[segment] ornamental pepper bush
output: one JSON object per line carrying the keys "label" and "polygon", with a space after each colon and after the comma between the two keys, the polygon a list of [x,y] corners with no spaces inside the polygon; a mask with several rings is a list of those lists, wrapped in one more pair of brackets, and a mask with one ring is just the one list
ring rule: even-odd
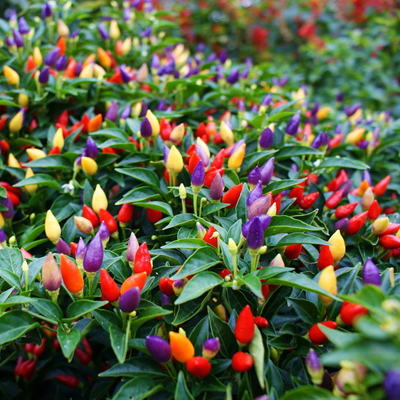
{"label": "ornamental pepper bush", "polygon": [[2,387],[8,398],[157,398],[324,399],[347,398],[374,399],[398,399],[400,306],[399,291],[400,223],[398,199],[400,176],[397,166],[400,147],[399,120],[373,113],[357,102],[316,101],[308,87],[289,77],[284,86],[275,83],[283,77],[248,59],[243,65],[224,52],[214,52],[206,46],[191,52],[185,41],[177,37],[172,13],[158,11],[151,2],[114,1],[87,15],[75,2],[34,3],[26,12],[2,20],[0,127],[1,172],[0,193],[0,331]]}

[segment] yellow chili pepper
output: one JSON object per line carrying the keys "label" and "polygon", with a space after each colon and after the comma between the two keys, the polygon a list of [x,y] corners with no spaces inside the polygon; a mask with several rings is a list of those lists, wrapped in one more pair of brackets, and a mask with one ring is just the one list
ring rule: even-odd
{"label": "yellow chili pepper", "polygon": [[[321,287],[331,294],[335,296],[337,295],[337,281],[333,266],[328,266],[321,271],[318,283]],[[323,295],[319,295],[319,297],[326,308],[332,303],[333,299],[329,297]]]}
{"label": "yellow chili pepper", "polygon": [[7,83],[15,86],[19,86],[20,80],[19,74],[14,70],[8,66],[7,65],[3,67],[3,71],[4,75],[7,79]]}
{"label": "yellow chili pepper", "polygon": [[10,120],[9,125],[9,131],[15,133],[20,131],[23,125],[24,115],[23,111],[20,111]]}
{"label": "yellow chili pepper", "polygon": [[160,132],[160,126],[159,122],[157,118],[152,112],[151,110],[148,110],[146,114],[146,116],[150,123],[152,128],[152,136],[158,136]]}
{"label": "yellow chili pepper", "polygon": [[90,175],[94,175],[96,174],[98,170],[98,166],[96,162],[96,161],[89,157],[82,157],[81,163],[83,171],[87,174]]}
{"label": "yellow chili pepper", "polygon": [[64,139],[63,132],[62,128],[59,128],[56,132],[53,138],[52,145],[53,143],[53,147],[57,147],[61,150],[63,148],[64,144]]}
{"label": "yellow chili pepper", "polygon": [[32,149],[26,149],[26,151],[31,160],[35,160],[43,158],[47,156],[45,152],[42,150],[34,148],[30,148]]}
{"label": "yellow chili pepper", "polygon": [[57,243],[61,236],[61,228],[57,220],[53,214],[51,210],[48,210],[46,215],[45,224],[45,233],[48,239],[54,243],[55,244]]}
{"label": "yellow chili pepper", "polygon": [[172,130],[169,139],[171,142],[178,143],[182,140],[183,137],[185,132],[185,128],[183,123],[181,123]]}
{"label": "yellow chili pepper", "polygon": [[101,66],[105,68],[110,68],[112,62],[110,57],[104,49],[100,48],[97,49],[97,50],[99,61]]}
{"label": "yellow chili pepper", "polygon": [[234,140],[234,136],[232,131],[225,121],[222,121],[221,125],[220,126],[220,131],[222,140],[229,146],[233,144]]}
{"label": "yellow chili pepper", "polygon": [[324,107],[318,110],[316,115],[319,122],[320,121],[324,119],[328,116],[330,109],[330,107],[328,106],[326,107]]}
{"label": "yellow chili pepper", "polygon": [[115,40],[119,38],[121,36],[121,32],[119,28],[118,24],[116,20],[112,20],[110,24],[110,37]]}
{"label": "yellow chili pepper", "polygon": [[[29,194],[34,194],[36,191],[38,186],[36,185],[25,185],[24,188]],[[34,173],[32,169],[30,168],[29,168],[26,170],[25,179],[34,176]]]}
{"label": "yellow chili pepper", "polygon": [[8,159],[8,163],[7,163],[9,167],[16,168],[21,168],[21,167],[18,161],[12,153],[9,153]]}
{"label": "yellow chili pepper", "polygon": [[345,242],[341,234],[340,230],[338,230],[329,238],[329,243],[331,243],[330,250],[333,258],[335,262],[341,260],[345,254],[346,250],[346,247]]}
{"label": "yellow chili pepper", "polygon": [[347,134],[349,135],[346,136],[345,143],[357,144],[355,143],[359,142],[362,139],[365,131],[365,128],[355,128],[354,130]]}
{"label": "yellow chili pepper", "polygon": [[27,107],[29,104],[29,99],[28,95],[24,93],[20,93],[18,97],[18,104],[22,107]]}
{"label": "yellow chili pepper", "polygon": [[181,172],[184,166],[183,159],[181,154],[178,149],[174,146],[172,146],[169,153],[167,160],[166,166],[167,170],[171,173],[177,174]]}
{"label": "yellow chili pepper", "polygon": [[242,165],[246,149],[246,144],[242,144],[239,148],[235,150],[235,151],[229,158],[228,163],[228,167],[234,169],[238,169]]}
{"label": "yellow chili pepper", "polygon": [[39,47],[35,47],[33,52],[33,56],[36,67],[40,67],[43,61],[43,58],[40,50]]}
{"label": "yellow chili pepper", "polygon": [[194,347],[190,340],[182,334],[170,331],[169,333],[170,343],[172,355],[178,362],[185,363],[194,357],[195,352]]}
{"label": "yellow chili pepper", "polygon": [[92,198],[92,208],[98,215],[100,211],[100,209],[102,209],[107,210],[108,206],[108,201],[105,193],[98,183],[97,185],[94,192]]}
{"label": "yellow chili pepper", "polygon": [[[384,218],[380,218],[375,221],[374,222],[372,226],[372,230],[375,235],[378,235],[384,232],[388,229],[390,222],[388,218],[386,217],[382,217]],[[400,229],[396,234],[397,237],[400,237]]]}

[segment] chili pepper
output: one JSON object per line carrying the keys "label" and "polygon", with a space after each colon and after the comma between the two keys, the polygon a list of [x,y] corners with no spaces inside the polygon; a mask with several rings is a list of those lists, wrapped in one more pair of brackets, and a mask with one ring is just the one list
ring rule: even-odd
{"label": "chili pepper", "polygon": [[365,211],[352,217],[349,221],[349,226],[347,230],[348,235],[353,235],[359,232],[359,231],[364,225],[367,219],[368,215],[368,211]]}
{"label": "chili pepper", "polygon": [[21,374],[21,367],[24,361],[23,360],[23,356],[19,356],[16,364],[14,370],[14,375],[16,376],[20,376]]}
{"label": "chili pepper", "polygon": [[71,254],[71,249],[69,245],[61,238],[60,238],[56,246],[57,253],[62,254],[64,254],[68,256]]}
{"label": "chili pepper", "polygon": [[90,120],[88,124],[88,131],[90,132],[94,132],[100,129],[101,125],[103,121],[103,118],[101,114],[98,114]]}
{"label": "chili pepper", "polygon": [[183,290],[186,283],[187,283],[187,279],[178,279],[173,282],[173,290],[175,295],[178,296],[182,293]]}
{"label": "chili pepper", "polygon": [[319,326],[320,325],[322,325],[330,329],[337,329],[337,323],[333,321],[323,321],[325,322],[318,323],[313,325],[310,329],[308,333],[308,336],[311,342],[315,345],[320,345],[324,344],[328,342],[328,338],[327,337],[321,330]]}
{"label": "chili pepper", "polygon": [[384,194],[390,182],[392,176],[388,175],[379,182],[374,186],[373,191],[377,196],[380,196]]}
{"label": "chili pepper", "polygon": [[288,245],[285,250],[285,254],[288,258],[293,260],[299,257],[300,253],[302,249],[302,244],[295,244],[291,245]]}
{"label": "chili pepper", "polygon": [[214,167],[211,167],[207,172],[205,176],[204,185],[204,186],[209,187],[210,187],[213,181],[218,174],[221,178],[223,176],[225,169],[223,168],[218,169]]}
{"label": "chili pepper", "polygon": [[381,279],[380,272],[378,268],[372,260],[371,258],[367,258],[366,262],[365,262],[363,267],[362,274],[363,283],[364,285],[369,284],[380,286],[381,284]]}
{"label": "chili pepper", "polygon": [[203,238],[204,241],[209,244],[215,247],[216,249],[218,246],[218,237],[216,236],[214,236],[214,234],[216,231],[217,230],[213,227],[215,226],[210,226],[205,235]]}
{"label": "chili pepper", "polygon": [[351,203],[338,207],[335,211],[335,217],[338,219],[346,218],[354,211],[358,204],[358,202],[353,202],[355,203]]}
{"label": "chili pepper", "polygon": [[155,224],[163,218],[163,215],[161,211],[154,209],[146,208],[146,214],[148,219],[150,223]]}
{"label": "chili pepper", "polygon": [[348,178],[347,174],[344,170],[340,170],[337,175],[327,186],[328,191],[336,191],[344,182],[348,180]]}
{"label": "chili pepper", "polygon": [[[210,194],[210,198],[215,201],[220,201],[223,196],[224,182],[222,176],[222,175],[224,171],[225,170],[221,169],[221,175],[220,173],[216,173],[210,185],[210,189],[209,194]],[[207,174],[205,180],[205,184],[207,187],[207,182],[208,176]],[[218,170],[215,172],[219,172]]]}
{"label": "chili pepper", "polygon": [[242,344],[247,344],[253,339],[255,331],[254,324],[254,317],[251,310],[250,306],[246,305],[239,314],[236,323],[234,333],[237,340]]}
{"label": "chili pepper", "polygon": [[386,374],[383,386],[385,391],[386,397],[389,400],[396,400],[400,398],[400,371],[397,367],[397,369],[392,369]]}
{"label": "chili pepper", "polygon": [[[337,279],[334,270],[333,266],[328,266],[321,271],[319,278],[318,283],[321,287],[335,297],[337,294]],[[330,297],[325,296],[320,294],[319,297],[324,306],[327,307],[332,303],[333,299]]]}
{"label": "chili pepper", "polygon": [[52,292],[57,292],[61,285],[61,274],[56,262],[51,252],[49,252],[45,259],[43,263],[42,270],[42,280],[43,286],[47,291]]}
{"label": "chili pepper", "polygon": [[98,271],[101,267],[104,255],[102,242],[99,233],[97,233],[90,243],[86,250],[84,258],[83,263],[84,270],[88,273],[94,273]]}
{"label": "chili pepper", "polygon": [[276,206],[276,213],[277,215],[280,211],[281,207],[282,193],[278,193],[277,195],[273,196],[272,201]]}
{"label": "chili pepper", "polygon": [[247,353],[242,352],[238,352],[233,355],[232,360],[232,368],[237,372],[245,372],[251,369],[253,365],[253,359],[251,355]]}
{"label": "chili pepper", "polygon": [[228,209],[236,206],[241,194],[243,186],[243,183],[236,185],[229,189],[225,194],[222,199],[222,203],[224,203],[229,204]]}
{"label": "chili pepper", "polygon": [[256,316],[254,319],[254,323],[259,329],[263,329],[267,328],[269,324],[266,318],[260,316]]}
{"label": "chili pepper", "polygon": [[364,307],[360,305],[351,303],[341,307],[340,313],[340,317],[343,322],[348,325],[354,325],[355,321],[360,317],[366,315],[370,311]]}
{"label": "chili pepper", "polygon": [[211,164],[211,167],[214,167],[218,169],[222,168],[222,167],[224,163],[225,156],[224,154],[224,150],[222,149],[216,154]]}
{"label": "chili pepper", "polygon": [[92,208],[98,216],[101,209],[107,210],[108,206],[108,201],[106,195],[103,190],[100,186],[101,185],[97,184],[94,192],[92,198]]}
{"label": "chili pepper", "polygon": [[92,358],[89,354],[88,354],[82,349],[78,347],[78,348],[75,349],[75,354],[76,356],[83,365],[87,365],[91,362]]}
{"label": "chili pepper", "polygon": [[333,258],[335,262],[340,261],[343,257],[345,254],[346,250],[346,246],[343,238],[339,230],[337,230],[330,238],[328,242],[331,244],[330,249]]}
{"label": "chili pepper", "polygon": [[63,254],[61,254],[60,259],[60,267],[63,280],[65,286],[66,286],[67,290],[74,294],[78,294],[83,290],[84,284],[83,278],[79,269],[74,262],[67,257]]}
{"label": "chili pepper", "polygon": [[190,340],[184,335],[176,332],[170,331],[169,334],[170,343],[172,355],[178,362],[185,363],[192,359],[194,357],[195,351],[194,347]]}
{"label": "chili pepper", "polygon": [[82,344],[84,348],[88,355],[93,356],[93,350],[91,345],[90,344],[89,340],[86,338],[85,338],[82,340]]}
{"label": "chili pepper", "polygon": [[400,238],[396,236],[390,235],[385,235],[380,238],[380,244],[386,249],[396,249],[400,247]]}
{"label": "chili pepper", "polygon": [[325,268],[329,266],[333,266],[334,265],[334,261],[330,248],[333,246],[326,245],[322,245],[321,248],[317,263],[318,267],[319,270],[323,270]]}
{"label": "chili pepper", "polygon": [[[118,300],[120,295],[120,291],[117,285],[110,275],[109,274],[103,267],[100,271],[100,284],[102,296],[108,301],[112,303]],[[127,290],[129,289],[125,289],[125,291]]]}
{"label": "chili pepper", "polygon": [[44,353],[46,345],[46,339],[44,338],[43,337],[41,345],[35,344],[34,345],[32,353],[37,357],[39,357]]}
{"label": "chili pepper", "polygon": [[20,374],[24,379],[29,380],[30,380],[35,372],[37,361],[36,359],[32,360],[27,360],[22,363],[19,368]]}
{"label": "chili pepper", "polygon": [[33,351],[35,344],[33,343],[26,343],[24,346],[24,350],[26,354],[33,353]]}
{"label": "chili pepper", "polygon": [[74,216],[74,223],[77,229],[81,232],[87,234],[89,234],[93,232],[94,228],[91,222],[87,219],[83,217],[78,216]]}
{"label": "chili pepper", "polygon": [[334,227],[335,230],[339,230],[342,233],[346,233],[348,229],[350,223],[348,218],[344,218],[335,222]]}
{"label": "chili pepper", "polygon": [[189,373],[193,376],[197,378],[204,378],[210,374],[211,370],[211,365],[209,361],[205,358],[200,356],[196,356],[191,359],[186,363],[186,367]]}
{"label": "chili pepper", "polygon": [[57,243],[61,236],[61,228],[57,220],[53,214],[51,210],[48,210],[46,215],[45,224],[45,231],[47,238],[55,244]]}
{"label": "chili pepper", "polygon": [[93,209],[86,205],[83,205],[82,210],[82,216],[91,222],[91,223],[94,229],[95,228],[98,226],[99,222],[98,218],[96,214],[93,210]]}
{"label": "chili pepper", "polygon": [[140,272],[142,273],[137,273],[131,276],[125,280],[121,286],[120,291],[121,295],[122,294],[126,291],[134,287],[138,287],[140,291],[141,290],[142,290],[145,285],[147,276],[147,272]]}
{"label": "chili pepper", "polygon": [[8,66],[6,64],[3,68],[3,73],[7,80],[7,83],[14,86],[19,86],[20,80],[19,74],[14,70]]}
{"label": "chili pepper", "polygon": [[232,169],[238,169],[242,165],[246,150],[246,144],[243,144],[235,150],[229,158],[228,161],[228,167]]}
{"label": "chili pepper", "polygon": [[120,224],[126,224],[130,222],[132,220],[134,211],[134,207],[133,205],[129,203],[126,203],[122,205],[118,213],[118,215],[117,217]]}
{"label": "chili pepper", "polygon": [[267,299],[269,295],[270,291],[269,285],[267,284],[263,284],[261,288],[261,289],[263,296],[264,299]]}
{"label": "chili pepper", "polygon": [[396,223],[389,223],[389,225],[385,231],[382,233],[377,235],[379,236],[390,235],[396,233],[396,236],[399,237],[400,224]]}
{"label": "chili pepper", "polygon": [[308,209],[314,204],[317,199],[319,195],[319,192],[313,192],[303,197],[300,202],[299,205],[303,210],[307,210]]}
{"label": "chili pepper", "polygon": [[230,270],[226,268],[224,269],[218,273],[222,279],[226,279],[225,278],[230,276],[232,274]]}
{"label": "chili pepper", "polygon": [[100,221],[105,223],[107,227],[109,232],[111,235],[116,232],[117,232],[118,228],[118,227],[117,223],[115,219],[108,211],[104,209],[100,209],[99,214],[99,219]]}
{"label": "chili pepper", "polygon": [[134,271],[136,275],[138,273],[145,272],[148,276],[151,274],[152,270],[152,266],[151,259],[147,244],[148,243],[144,242],[139,247],[135,255],[134,267]]}
{"label": "chili pepper", "polygon": [[343,189],[335,192],[326,200],[325,205],[328,209],[332,209],[336,207],[339,203],[343,196],[344,191]]}
{"label": "chili pepper", "polygon": [[162,277],[159,282],[159,288],[161,292],[162,293],[167,295],[170,296],[174,295],[173,284],[175,282],[167,277]]}
{"label": "chili pepper", "polygon": [[317,355],[313,349],[310,349],[308,354],[306,357],[306,366],[308,373],[309,373],[313,383],[316,385],[321,385],[322,381],[323,381],[324,371],[323,367]]}
{"label": "chili pepper", "polygon": [[269,211],[271,204],[272,200],[272,196],[269,192],[268,194],[254,201],[248,209],[247,214],[249,220],[250,220],[258,216],[260,218],[264,216]]}
{"label": "chili pepper", "polygon": [[211,338],[206,340],[203,344],[202,352],[202,356],[208,360],[214,358],[218,353],[220,349],[220,343],[219,338]]}
{"label": "chili pepper", "polygon": [[382,217],[384,218],[380,218],[375,221],[374,222],[372,226],[372,231],[374,234],[379,236],[383,236],[386,231],[389,227],[390,223],[388,218],[386,217]]}
{"label": "chili pepper", "polygon": [[290,135],[293,136],[295,136],[296,135],[300,125],[301,117],[300,111],[298,112],[292,116],[287,124],[285,132]]}
{"label": "chili pepper", "polygon": [[158,336],[147,336],[145,343],[146,347],[153,359],[160,363],[168,362],[171,358],[172,353],[171,350],[171,346],[162,338]]}
{"label": "chili pepper", "polygon": [[368,214],[368,218],[371,220],[376,220],[379,216],[381,211],[380,208],[379,204],[377,200],[374,200],[370,206],[369,205]]}
{"label": "chili pepper", "polygon": [[299,205],[303,197],[305,182],[299,183],[296,187],[292,188],[289,194],[289,198],[293,198],[296,199],[294,204],[295,204]]}
{"label": "chili pepper", "polygon": [[182,171],[184,164],[183,166],[183,161],[182,156],[178,149],[173,145],[170,150],[166,159],[165,165],[169,173],[178,174]]}
{"label": "chili pepper", "polygon": [[78,387],[80,383],[79,379],[74,376],[66,375],[56,375],[55,378],[65,385],[71,388],[76,388]]}

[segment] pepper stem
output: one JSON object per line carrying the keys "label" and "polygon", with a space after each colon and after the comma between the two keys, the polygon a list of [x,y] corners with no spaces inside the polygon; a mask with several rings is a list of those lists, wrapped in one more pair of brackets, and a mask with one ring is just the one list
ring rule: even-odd
{"label": "pepper stem", "polygon": [[257,269],[259,261],[260,255],[260,248],[257,249],[249,249],[249,251],[251,258],[251,273],[255,272]]}

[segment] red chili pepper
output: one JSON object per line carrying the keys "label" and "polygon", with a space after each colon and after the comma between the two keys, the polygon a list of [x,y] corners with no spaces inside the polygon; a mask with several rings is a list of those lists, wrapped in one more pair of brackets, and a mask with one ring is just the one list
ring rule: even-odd
{"label": "red chili pepper", "polygon": [[259,329],[263,329],[267,328],[269,324],[266,318],[265,318],[261,316],[258,316],[254,318],[254,323],[256,324]]}
{"label": "red chili pepper", "polygon": [[85,351],[78,347],[78,348],[75,349],[75,354],[79,360],[83,365],[88,365],[91,361],[91,356],[85,352]]}
{"label": "red chili pepper", "polygon": [[146,272],[142,272],[142,273],[135,274],[129,277],[125,280],[121,286],[120,291],[121,295],[128,290],[134,287],[138,287],[140,291],[141,290],[142,290],[145,285],[147,276]]}
{"label": "red chili pepper", "polygon": [[274,196],[272,200],[272,204],[275,203],[276,205],[276,213],[278,214],[281,208],[282,193],[278,193],[278,194]]}
{"label": "red chili pepper", "polygon": [[132,220],[134,211],[134,207],[132,204],[126,203],[122,205],[118,213],[118,215],[117,217],[119,222],[125,224],[129,223]]}
{"label": "red chili pepper", "polygon": [[335,192],[326,200],[325,205],[328,209],[332,209],[336,207],[338,205],[342,198],[344,193],[344,190],[342,189]]}
{"label": "red chili pepper", "polygon": [[[313,325],[310,329],[308,333],[308,336],[311,342],[315,345],[321,345],[329,341],[327,337],[318,326],[319,325],[318,323]],[[337,323],[334,321],[326,321],[319,323],[322,325],[330,329],[337,329]]]}
{"label": "red chili pepper", "polygon": [[216,231],[214,227],[212,226],[210,226],[205,235],[203,238],[204,241],[209,244],[215,247],[216,249],[218,246],[218,239],[217,237],[213,237],[213,235]]}
{"label": "red chili pepper", "polygon": [[10,147],[9,143],[5,140],[4,139],[0,141],[1,147],[0,145],[1,149],[1,153],[4,154],[8,154],[9,152]]}
{"label": "red chili pepper", "polygon": [[196,356],[191,359],[186,363],[186,367],[189,373],[193,376],[197,378],[204,378],[210,374],[211,370],[211,365],[209,361],[205,358],[200,356]]}
{"label": "red chili pepper", "polygon": [[254,324],[254,317],[251,310],[250,306],[246,305],[239,314],[236,323],[235,329],[234,331],[235,337],[240,343],[245,344],[249,343],[253,339],[255,331]]}
{"label": "red chili pepper", "polygon": [[261,289],[263,296],[264,299],[267,299],[269,295],[270,291],[269,285],[267,284],[263,284]]}
{"label": "red chili pepper", "polygon": [[146,210],[146,214],[148,219],[150,222],[150,223],[154,224],[161,220],[163,217],[163,215],[161,211],[154,209],[147,208]]}
{"label": "red chili pepper", "polygon": [[172,132],[172,128],[169,122],[167,121],[166,121],[165,117],[162,117],[160,121],[160,135],[163,140],[164,141],[165,141],[169,140],[171,132]]}
{"label": "red chili pepper", "polygon": [[288,245],[285,250],[285,256],[292,260],[298,258],[302,249],[302,244],[295,244],[291,245]]}
{"label": "red chili pepper", "polygon": [[18,197],[21,197],[22,193],[20,189],[15,187],[11,186],[8,182],[0,181],[0,186],[1,186],[5,188],[7,192],[10,192],[14,194]]}
{"label": "red chili pepper", "polygon": [[118,226],[116,221],[114,217],[106,210],[104,209],[100,209],[99,214],[99,219],[100,221],[105,223],[108,229],[110,234],[112,234],[118,230]]}
{"label": "red chili pepper", "polygon": [[398,232],[400,229],[400,224],[396,223],[391,223],[387,229],[387,230],[382,233],[376,236],[380,236],[391,235]]}
{"label": "red chili pepper", "polygon": [[289,198],[293,198],[296,199],[294,203],[294,204],[299,205],[303,197],[305,182],[301,182],[303,183],[298,184],[298,186],[291,189],[290,193],[289,194]]}
{"label": "red chili pepper", "polygon": [[40,357],[44,352],[46,347],[46,340],[44,337],[42,340],[42,344],[40,346],[36,344],[35,344],[33,349],[33,353],[36,357]]}
{"label": "red chili pepper", "polygon": [[33,351],[35,344],[33,343],[26,343],[24,347],[24,350],[26,354],[33,353]]}
{"label": "red chili pepper", "polygon": [[213,180],[216,174],[219,173],[221,177],[223,176],[225,168],[216,169],[212,169],[215,167],[211,167],[207,172],[205,176],[204,186],[209,187],[210,187]]}
{"label": "red chili pepper", "polygon": [[35,360],[27,360],[22,363],[19,368],[20,375],[25,379],[28,380],[30,380],[35,372],[37,362],[36,358]]}
{"label": "red chili pepper", "polygon": [[188,170],[190,174],[191,175],[192,175],[194,170],[197,165],[201,160],[201,159],[197,154],[196,152],[193,152],[190,158],[188,165]]}
{"label": "red chili pepper", "polygon": [[95,228],[99,225],[99,221],[97,216],[93,209],[86,205],[83,205],[82,210],[82,216],[87,219],[92,223],[93,227],[94,228]]}
{"label": "red chili pepper", "polygon": [[[36,119],[32,119],[32,120],[29,126],[29,132],[31,132],[38,127],[38,123],[37,123]],[[1,128],[0,130],[1,132]]]}
{"label": "red chili pepper", "polygon": [[57,146],[53,147],[49,152],[48,155],[56,155],[61,154],[61,151],[59,147]]}
{"label": "red chili pepper", "polygon": [[20,376],[21,374],[21,367],[23,363],[23,356],[19,356],[16,364],[14,370],[14,375],[16,376]]}
{"label": "red chili pepper", "polygon": [[381,212],[381,209],[377,200],[374,200],[372,204],[370,206],[368,210],[368,218],[371,220],[376,220],[379,216]]}
{"label": "red chili pepper", "polygon": [[168,296],[170,296],[174,295],[173,284],[175,282],[167,277],[164,277],[160,279],[159,284],[159,288],[161,292],[162,293]]}
{"label": "red chili pepper", "polygon": [[226,279],[224,278],[232,274],[230,270],[226,268],[224,269],[223,270],[219,272],[220,277],[223,279]]}
{"label": "red chili pepper", "polygon": [[319,195],[319,192],[314,192],[307,195],[302,198],[299,204],[302,209],[305,210],[309,209],[315,202],[317,199]]}
{"label": "red chili pepper", "polygon": [[196,129],[196,131],[195,136],[198,137],[202,138],[201,137],[207,134],[206,130],[206,126],[204,122],[201,122]]}
{"label": "red chili pepper", "polygon": [[55,378],[65,385],[71,388],[77,388],[79,385],[79,379],[74,376],[66,375],[56,375]]}
{"label": "red chili pepper", "polygon": [[245,372],[251,369],[253,365],[253,359],[250,354],[242,352],[238,352],[233,355],[232,360],[232,368],[237,372]]}
{"label": "red chili pepper", "polygon": [[353,202],[355,203],[351,203],[338,207],[335,211],[335,217],[338,219],[346,218],[354,211],[358,204],[358,202]]}
{"label": "red chili pepper", "polygon": [[380,196],[384,194],[390,182],[392,176],[388,175],[379,182],[374,186],[373,191],[377,196]]}
{"label": "red chili pepper", "polygon": [[380,238],[380,244],[386,249],[395,249],[400,248],[400,238],[396,237],[398,236],[389,235],[385,235]]}
{"label": "red chili pepper", "polygon": [[65,110],[57,117],[57,122],[64,126],[68,126],[69,120],[68,112],[69,111]]}
{"label": "red chili pepper", "polygon": [[340,170],[337,174],[337,175],[332,181],[328,183],[327,187],[328,191],[336,191],[344,182],[348,180],[348,178],[347,174],[344,170]]}
{"label": "red chili pepper", "polygon": [[318,265],[318,269],[321,270],[329,266],[334,266],[334,262],[333,257],[330,250],[330,246],[328,245],[323,245],[321,248],[317,264]]}
{"label": "red chili pepper", "polygon": [[108,301],[110,302],[114,302],[118,300],[119,299],[120,291],[116,283],[115,282],[109,274],[106,269],[102,268],[100,271],[100,284],[102,296]]}
{"label": "red chili pepper", "polygon": [[87,338],[85,338],[82,340],[82,344],[87,354],[89,354],[92,358],[93,354],[93,350],[92,347],[89,342]]}
{"label": "red chili pepper", "polygon": [[70,242],[71,252],[73,257],[75,258],[76,251],[78,244],[74,242]]}
{"label": "red chili pepper", "polygon": [[152,272],[152,268],[151,259],[147,244],[148,243],[144,242],[139,247],[135,255],[134,266],[134,270],[135,274],[139,273],[144,272],[149,276]]}
{"label": "red chili pepper", "polygon": [[354,325],[355,321],[360,317],[364,315],[368,314],[369,310],[364,307],[360,305],[351,303],[349,304],[344,305],[346,306],[342,306],[340,313],[340,317],[343,322],[348,325]]}
{"label": "red chili pepper", "polygon": [[334,148],[341,144],[341,142],[344,136],[344,134],[340,133],[342,134],[337,134],[335,137],[330,140],[329,145],[330,148]]}
{"label": "red chili pepper", "polygon": [[224,154],[224,150],[222,149],[216,154],[211,164],[211,167],[214,167],[218,169],[222,168],[222,167],[224,163],[225,158]]}
{"label": "red chili pepper", "polygon": [[60,350],[60,344],[58,340],[55,340],[53,343],[53,349],[56,351]]}
{"label": "red chili pepper", "polygon": [[368,215],[368,211],[365,211],[361,213],[356,215],[349,220],[349,226],[346,233],[350,235],[353,235],[359,232],[359,231],[364,225],[367,219]]}
{"label": "red chili pepper", "polygon": [[225,194],[222,199],[222,203],[224,203],[229,204],[228,209],[236,206],[241,194],[243,186],[243,183],[236,185],[229,189]]}

